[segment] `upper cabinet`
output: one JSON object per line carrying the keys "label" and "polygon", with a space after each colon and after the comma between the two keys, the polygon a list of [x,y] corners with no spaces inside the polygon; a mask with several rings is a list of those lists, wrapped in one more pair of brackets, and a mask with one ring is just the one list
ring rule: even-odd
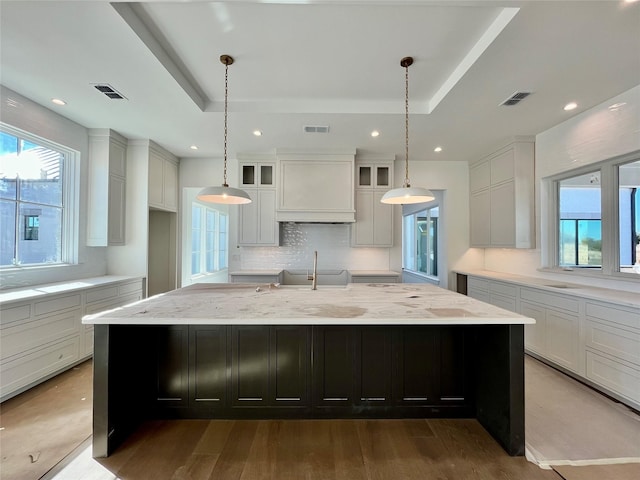
{"label": "upper cabinet", "polygon": [[380,199],[393,186],[393,159],[370,160],[358,159],[356,163],[356,178],[355,199],[356,221],[352,226],[351,234],[352,246],[357,247],[389,247],[393,245],[393,205],[381,204]]}
{"label": "upper cabinet", "polygon": [[152,144],[149,149],[149,196],[148,201],[150,207],[167,211],[176,212],[178,204],[178,168],[177,161],[167,152],[160,148]]}
{"label": "upper cabinet", "polygon": [[535,146],[533,137],[519,137],[513,142],[490,155],[470,165],[469,179],[470,193],[470,243],[472,247],[531,248],[535,248],[534,189],[534,156]]}
{"label": "upper cabinet", "polygon": [[89,129],[89,136],[87,235],[87,246],[98,246],[125,245],[126,198],[126,170],[127,140],[116,132],[109,129]]}
{"label": "upper cabinet", "polygon": [[277,169],[275,159],[271,158],[253,157],[246,156],[239,160],[239,172],[240,176],[239,183],[252,199],[251,203],[239,206],[239,221],[238,244],[245,246],[277,246],[279,242],[279,230],[276,218],[276,173]]}
{"label": "upper cabinet", "polygon": [[277,183],[278,201],[276,216],[278,221],[291,222],[318,222],[343,223],[355,221],[354,191],[355,159],[355,151],[345,152],[303,153],[278,151],[278,179]]}

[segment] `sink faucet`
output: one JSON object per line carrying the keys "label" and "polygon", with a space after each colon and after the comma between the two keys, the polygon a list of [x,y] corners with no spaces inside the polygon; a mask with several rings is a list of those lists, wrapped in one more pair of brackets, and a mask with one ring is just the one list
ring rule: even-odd
{"label": "sink faucet", "polygon": [[308,280],[312,280],[312,290],[316,290],[317,288],[317,251],[314,251],[313,274],[311,275],[308,274]]}

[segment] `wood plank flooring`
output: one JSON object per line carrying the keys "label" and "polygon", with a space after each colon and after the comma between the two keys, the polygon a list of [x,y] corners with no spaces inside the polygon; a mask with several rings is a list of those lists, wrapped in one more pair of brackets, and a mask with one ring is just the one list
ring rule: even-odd
{"label": "wood plank flooring", "polygon": [[124,480],[133,479],[298,480],[451,480],[466,479],[561,480],[552,470],[543,470],[521,457],[510,457],[502,449],[474,419],[419,419],[412,420],[180,420],[147,422],[111,456],[97,461],[116,476]]}

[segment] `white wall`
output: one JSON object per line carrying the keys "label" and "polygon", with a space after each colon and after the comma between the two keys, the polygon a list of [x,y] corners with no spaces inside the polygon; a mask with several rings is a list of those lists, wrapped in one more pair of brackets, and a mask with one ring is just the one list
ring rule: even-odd
{"label": "white wall", "polygon": [[[541,266],[541,195],[546,194],[542,189],[542,179],[557,174],[635,151],[640,150],[640,87],[639,85],[536,136],[535,180],[536,198],[536,250],[485,249],[485,269],[532,276],[552,278],[559,276],[538,271]],[[624,289],[637,289],[637,285],[630,282],[591,278],[587,281],[593,285]],[[625,104],[617,109],[609,109],[613,104]],[[580,281],[577,277],[571,281]]]}
{"label": "white wall", "polygon": [[88,130],[84,127],[0,85],[0,121],[17,128],[79,152],[80,180],[79,215],[79,238],[78,265],[38,268],[16,268],[0,271],[1,288],[8,288],[71,280],[88,277],[104,275],[107,271],[107,249],[103,247],[86,247],[87,217],[87,192]]}

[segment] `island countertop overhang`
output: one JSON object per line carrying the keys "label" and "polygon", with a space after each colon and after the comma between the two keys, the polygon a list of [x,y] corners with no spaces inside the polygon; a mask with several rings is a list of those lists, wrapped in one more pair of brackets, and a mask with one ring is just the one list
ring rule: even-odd
{"label": "island countertop overhang", "polygon": [[535,320],[433,285],[421,284],[349,284],[345,287],[329,287],[312,290],[308,287],[284,287],[271,284],[195,284],[116,309],[83,317],[83,324],[162,325],[392,325],[504,325],[533,324]]}

